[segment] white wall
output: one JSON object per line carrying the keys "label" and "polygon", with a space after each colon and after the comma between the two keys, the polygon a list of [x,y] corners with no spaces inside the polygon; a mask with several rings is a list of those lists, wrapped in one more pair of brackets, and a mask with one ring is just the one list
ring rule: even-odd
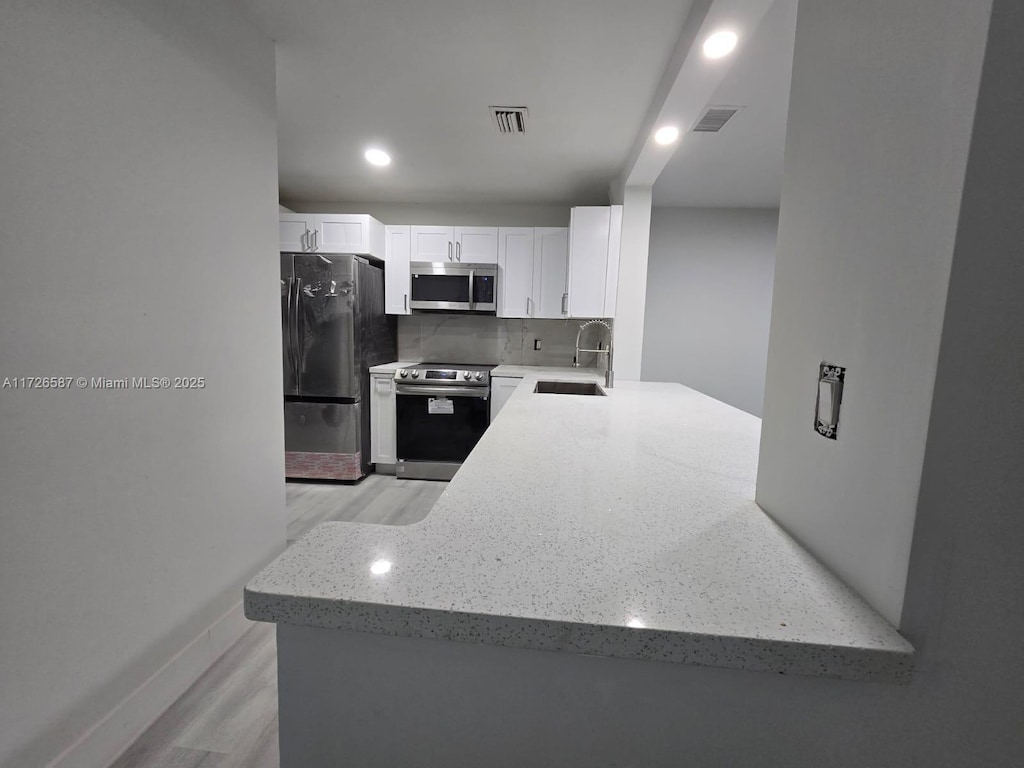
{"label": "white wall", "polygon": [[642,378],[651,381],[676,381],[757,416],[762,413],[778,217],[778,210],[764,209],[680,208],[656,207],[652,210],[643,345]]}
{"label": "white wall", "polygon": [[[1024,29],[1024,5],[1017,0],[995,0],[973,133],[947,298],[916,521],[903,620],[904,631],[918,649],[920,676],[934,684],[928,693],[945,711],[945,723],[937,722],[934,752],[948,751],[949,764],[1014,765],[1024,752],[1024,698],[1021,694],[1024,666],[1021,642],[1024,633],[1024,515],[1020,514],[1024,495],[1024,304],[1020,297],[1024,274],[1020,251],[1024,230],[1021,203],[1024,198],[1024,146],[1018,129],[1024,119],[1024,92],[1018,86],[1024,62],[1020,39]],[[967,741],[977,754],[958,759],[954,751]],[[946,680],[959,687],[944,691],[933,683]]]}
{"label": "white wall", "polygon": [[641,365],[643,345],[652,195],[651,187],[631,187],[624,188],[618,287],[616,306],[614,349],[615,357],[614,367],[616,378],[622,380],[639,380],[641,376]]}
{"label": "white wall", "polygon": [[276,244],[277,186],[274,48],[229,1],[3,0],[0,4],[0,356],[0,376],[205,376],[206,388],[199,391],[0,390],[0,709],[0,767],[42,767],[68,747],[60,766],[102,766],[245,626],[237,609],[243,583],[285,544]]}
{"label": "white wall", "polygon": [[404,225],[408,224],[425,225],[535,227],[569,227],[570,206],[548,205],[474,203],[408,203],[326,202],[322,203],[296,203],[289,205],[295,212],[312,213],[330,213],[337,212],[368,213],[385,224]]}
{"label": "white wall", "polygon": [[[799,8],[780,217],[757,495],[761,506],[893,623],[900,618],[959,205],[990,4],[976,0],[867,0],[857,3],[823,0]],[[822,360],[848,367],[837,442],[821,438],[812,429],[818,366]]]}

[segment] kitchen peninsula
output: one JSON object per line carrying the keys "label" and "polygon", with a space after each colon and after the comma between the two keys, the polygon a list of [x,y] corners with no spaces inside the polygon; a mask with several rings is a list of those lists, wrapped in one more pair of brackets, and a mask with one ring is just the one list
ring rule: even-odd
{"label": "kitchen peninsula", "polygon": [[[611,676],[656,674],[661,683],[693,665],[732,669],[703,672],[764,678],[763,672],[899,683],[909,678],[914,650],[894,629],[770,520],[753,502],[760,420],[678,384],[622,382],[601,397],[535,393],[537,380],[600,380],[596,370],[552,375],[521,367],[494,375],[523,375],[521,384],[426,519],[409,527],[322,523],[251,581],[244,597],[250,619],[279,623],[282,765],[316,765],[346,754],[359,765],[378,765],[361,751],[374,743],[342,714],[418,702],[407,727],[424,726],[420,719],[468,722],[490,707],[544,710],[552,693],[535,687],[577,664],[600,664]],[[499,735],[479,732],[478,764],[504,765],[490,758],[501,749]],[[591,701],[569,697],[558,705],[561,717],[586,719]],[[400,764],[417,739],[402,740],[400,727],[390,764]],[[444,765],[473,765],[472,756],[445,755]]]}

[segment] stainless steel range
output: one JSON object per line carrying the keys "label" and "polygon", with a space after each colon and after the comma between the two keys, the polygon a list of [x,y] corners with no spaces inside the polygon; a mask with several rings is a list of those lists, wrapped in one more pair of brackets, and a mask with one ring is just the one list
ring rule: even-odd
{"label": "stainless steel range", "polygon": [[490,371],[494,366],[424,363],[395,372],[396,394],[397,476],[414,479],[450,480],[485,432],[489,422]]}

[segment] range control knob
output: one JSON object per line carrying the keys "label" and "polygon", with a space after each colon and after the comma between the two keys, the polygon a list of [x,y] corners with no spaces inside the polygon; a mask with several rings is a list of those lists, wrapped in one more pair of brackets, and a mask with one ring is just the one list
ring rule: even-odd
{"label": "range control knob", "polygon": [[463,379],[468,380],[471,378],[471,374],[468,370],[463,373]]}
{"label": "range control knob", "polygon": [[411,373],[412,378],[415,379],[419,377],[419,373],[417,370],[413,370]]}
{"label": "range control knob", "polygon": [[399,372],[400,377],[402,378],[406,378],[409,374],[408,370],[402,368]]}
{"label": "range control knob", "polygon": [[476,372],[474,378],[478,381],[482,380],[482,373],[480,372]]}

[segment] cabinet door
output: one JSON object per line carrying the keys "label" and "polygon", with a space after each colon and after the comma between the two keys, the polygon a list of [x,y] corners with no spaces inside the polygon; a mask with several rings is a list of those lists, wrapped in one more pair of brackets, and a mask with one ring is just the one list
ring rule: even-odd
{"label": "cabinet door", "polygon": [[455,261],[467,263],[477,263],[496,264],[498,260],[498,228],[492,227],[454,227]]}
{"label": "cabinet door", "polygon": [[403,315],[410,314],[409,304],[410,296],[410,226],[390,225],[385,228],[385,310],[386,314]]}
{"label": "cabinet door", "polygon": [[619,272],[623,207],[619,205],[612,205],[610,213],[610,229],[609,233],[606,278],[605,304],[603,318],[614,318],[616,309]]}
{"label": "cabinet door", "polygon": [[605,316],[605,308],[608,249],[610,229],[610,207],[606,206],[573,207],[571,214],[568,278],[567,282],[568,304],[568,316],[575,318],[599,318]]}
{"label": "cabinet door", "polygon": [[566,318],[566,282],[568,251],[568,230],[564,228],[536,228],[534,237],[533,302],[534,307],[532,316],[539,318]]}
{"label": "cabinet door", "polygon": [[279,215],[279,230],[280,252],[304,252],[311,249],[311,234],[315,227],[315,215],[283,213]]}
{"label": "cabinet door", "polygon": [[534,275],[534,228],[498,228],[498,297],[497,316],[509,318],[526,318],[532,316],[532,312],[536,309],[533,295]]}
{"label": "cabinet door", "polygon": [[370,434],[371,452],[371,463],[392,464],[396,463],[395,394],[394,382],[391,374],[371,374]]}
{"label": "cabinet door", "polygon": [[498,414],[512,394],[522,381],[520,378],[500,377],[491,377],[490,419],[492,423]]}
{"label": "cabinet door", "polygon": [[321,214],[317,218],[314,242],[317,251],[328,253],[349,253],[363,255],[371,255],[383,259],[383,224],[366,214]]}
{"label": "cabinet door", "polygon": [[454,228],[450,227],[424,226],[413,225],[411,229],[411,261],[422,262],[455,261],[454,235]]}

